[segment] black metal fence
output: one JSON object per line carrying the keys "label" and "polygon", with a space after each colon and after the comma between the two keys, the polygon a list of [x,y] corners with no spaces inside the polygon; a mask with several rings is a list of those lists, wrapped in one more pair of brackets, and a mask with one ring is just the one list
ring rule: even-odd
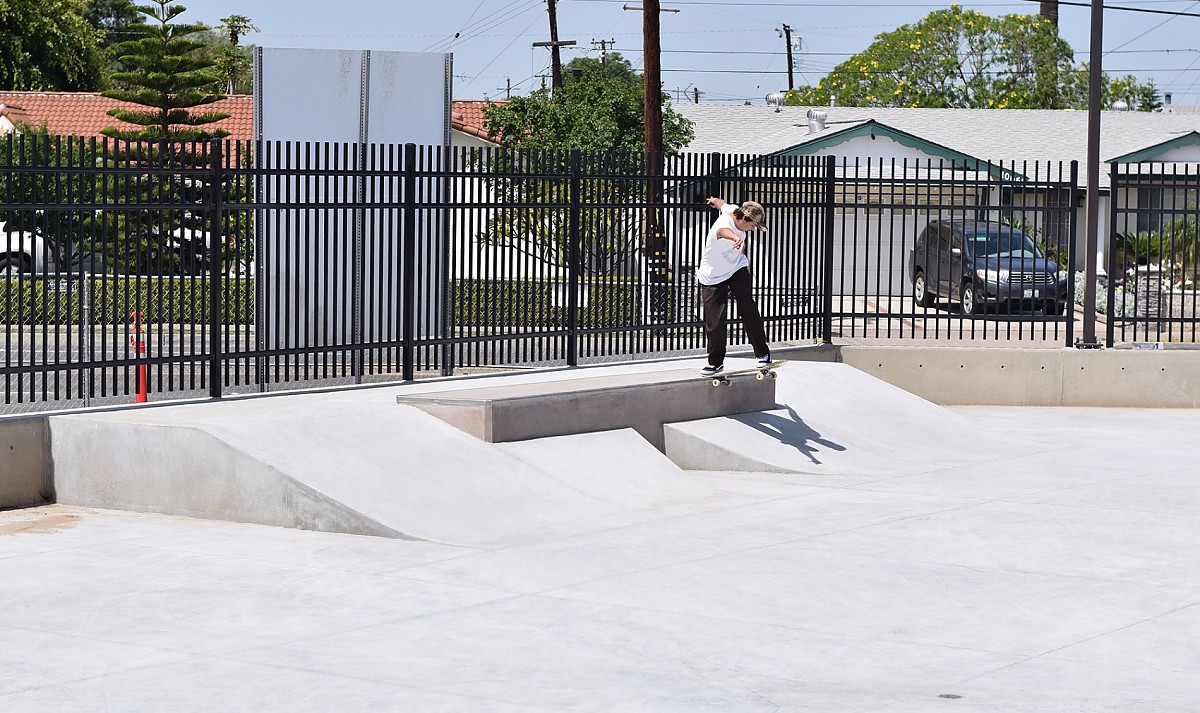
{"label": "black metal fence", "polygon": [[[291,389],[537,366],[574,365],[702,353],[704,340],[693,273],[714,214],[703,198],[755,199],[767,206],[769,231],[752,235],[749,252],[758,303],[772,343],[795,344],[854,339],[1019,340],[1071,344],[1075,311],[1056,312],[1074,297],[1077,189],[1075,164],[848,161],[831,157],[694,154],[660,158],[567,151],[523,152],[414,146],[308,143],[132,145],[35,136],[8,138],[0,146],[0,307],[5,329],[3,375],[6,411]],[[1033,282],[1025,295],[986,290],[983,276],[1026,279],[1013,255],[954,276],[936,298],[913,292],[919,253],[918,239],[934,221],[1017,227],[1043,261],[1062,265],[1067,293],[1049,300],[1049,284]],[[743,339],[735,310],[730,325],[732,343]]]}
{"label": "black metal fence", "polygon": [[1197,316],[1200,305],[1200,171],[1198,164],[1156,163],[1114,164],[1110,174],[1110,220],[1112,236],[1108,259],[1106,289],[1098,293],[1106,302],[1099,306],[1108,316],[1106,342],[1110,346],[1117,342],[1150,343],[1197,342]]}

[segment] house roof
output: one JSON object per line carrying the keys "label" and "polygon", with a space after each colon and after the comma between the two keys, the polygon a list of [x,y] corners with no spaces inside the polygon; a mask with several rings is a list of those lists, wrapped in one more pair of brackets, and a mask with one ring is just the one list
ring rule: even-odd
{"label": "house roof", "polygon": [[[837,153],[837,146],[861,133],[852,129],[871,125],[888,127],[895,136],[914,137],[923,145],[909,148],[959,161],[963,155],[987,162],[1080,162],[1080,183],[1084,183],[1087,154],[1087,111],[1064,110],[1017,110],[818,107],[827,113],[824,131],[810,132],[807,117],[808,107],[780,107],[680,104],[672,108],[695,123],[695,139],[684,149],[689,152],[712,152],[755,155]],[[1100,155],[1102,162],[1132,155],[1147,156],[1147,149],[1169,143],[1200,128],[1200,114],[1104,111],[1102,115]],[[1107,187],[1109,178],[1107,170],[1101,170],[1100,187]]]}
{"label": "house roof", "polygon": [[[0,105],[4,105],[9,120],[14,123],[23,122],[38,129],[44,122],[52,135],[98,137],[101,129],[110,126],[122,126],[121,122],[106,113],[110,108],[121,107],[136,109],[136,105],[104,97],[97,93],[69,92],[33,92],[1,91]],[[202,108],[232,115],[210,126],[228,131],[231,139],[249,140],[254,138],[254,101],[251,95],[232,95]]]}
{"label": "house roof", "polygon": [[484,127],[484,118],[483,111],[488,100],[453,100],[451,116],[452,128],[457,131],[489,141],[494,141]]}
{"label": "house roof", "polygon": [[[112,108],[122,106],[132,108],[137,106],[104,97],[97,93],[0,91],[0,127],[5,127],[5,120],[14,124],[23,122],[36,128],[45,123],[51,133],[59,135],[99,136],[102,128],[122,124],[105,112]],[[254,139],[254,99],[252,95],[231,95],[224,99],[207,106],[210,110],[230,113],[230,117],[212,125],[230,133],[230,139],[249,140]],[[487,140],[491,139],[484,128],[483,113],[485,100],[455,100],[452,107],[451,117],[452,129]]]}

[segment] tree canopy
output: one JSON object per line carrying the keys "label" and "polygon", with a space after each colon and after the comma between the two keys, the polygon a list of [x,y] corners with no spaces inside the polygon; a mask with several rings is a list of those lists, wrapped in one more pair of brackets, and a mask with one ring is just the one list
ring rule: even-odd
{"label": "tree canopy", "polygon": [[226,136],[228,132],[207,130],[201,127],[228,117],[226,113],[208,111],[193,113],[194,109],[222,99],[224,95],[209,93],[203,90],[221,79],[213,61],[197,52],[205,45],[191,36],[208,30],[203,24],[177,24],[172,21],[186,10],[185,6],[171,4],[171,0],[154,0],[154,4],[136,7],[147,18],[129,26],[128,31],[137,37],[114,46],[124,70],[113,75],[113,79],[123,86],[101,92],[104,96],[144,106],[142,110],[119,108],[109,109],[108,114],[138,129],[107,127],[101,133],[120,139],[195,140]]}
{"label": "tree canopy", "polygon": [[[1017,14],[993,17],[955,5],[931,13],[919,22],[879,34],[868,48],[839,65],[815,86],[801,87],[789,92],[784,102],[791,105],[825,105],[835,99],[837,104],[851,106],[1028,109],[1086,108],[1087,104],[1087,66],[1075,66],[1072,47],[1060,37],[1055,23],[1044,16]],[[1105,104],[1119,98],[1141,96],[1147,87],[1131,76],[1119,79],[1105,78]]]}
{"label": "tree canopy", "polygon": [[99,83],[104,60],[99,35],[84,17],[87,7],[84,0],[0,0],[0,45],[3,59],[0,63],[0,88],[30,91],[82,91],[94,89]]}
{"label": "tree canopy", "polygon": [[[603,65],[596,59],[576,58],[566,65],[563,87],[557,91],[542,88],[524,97],[515,97],[504,103],[488,103],[484,109],[485,127],[504,146],[516,148],[578,148],[596,150],[639,152],[644,151],[644,119],[642,78],[619,53],[611,52]],[[669,109],[669,96],[663,93],[663,146],[666,153],[677,151],[693,138],[691,122]]]}

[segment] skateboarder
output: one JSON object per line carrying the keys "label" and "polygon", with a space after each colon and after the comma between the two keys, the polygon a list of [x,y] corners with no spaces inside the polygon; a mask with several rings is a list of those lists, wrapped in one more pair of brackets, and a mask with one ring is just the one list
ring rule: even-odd
{"label": "skateboarder", "polygon": [[703,375],[715,375],[723,370],[726,351],[726,323],[727,303],[731,293],[736,301],[746,334],[753,346],[758,365],[763,366],[772,363],[761,317],[751,293],[751,277],[745,252],[747,233],[756,228],[765,231],[765,211],[759,203],[747,200],[740,205],[729,203],[720,198],[710,197],[705,201],[708,205],[719,210],[720,214],[708,232],[701,261],[696,271],[696,278],[700,285],[709,363],[701,370]]}

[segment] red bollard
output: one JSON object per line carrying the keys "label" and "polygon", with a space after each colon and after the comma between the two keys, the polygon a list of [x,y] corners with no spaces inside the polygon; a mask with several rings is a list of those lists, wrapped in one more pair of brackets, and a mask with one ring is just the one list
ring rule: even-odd
{"label": "red bollard", "polygon": [[[143,316],[139,310],[130,314],[134,324],[133,333],[129,336],[130,344],[135,350],[139,358],[144,358],[147,353],[147,348],[144,329],[142,324]],[[138,363],[138,382],[135,400],[138,404],[148,402],[148,366],[144,363]]]}

